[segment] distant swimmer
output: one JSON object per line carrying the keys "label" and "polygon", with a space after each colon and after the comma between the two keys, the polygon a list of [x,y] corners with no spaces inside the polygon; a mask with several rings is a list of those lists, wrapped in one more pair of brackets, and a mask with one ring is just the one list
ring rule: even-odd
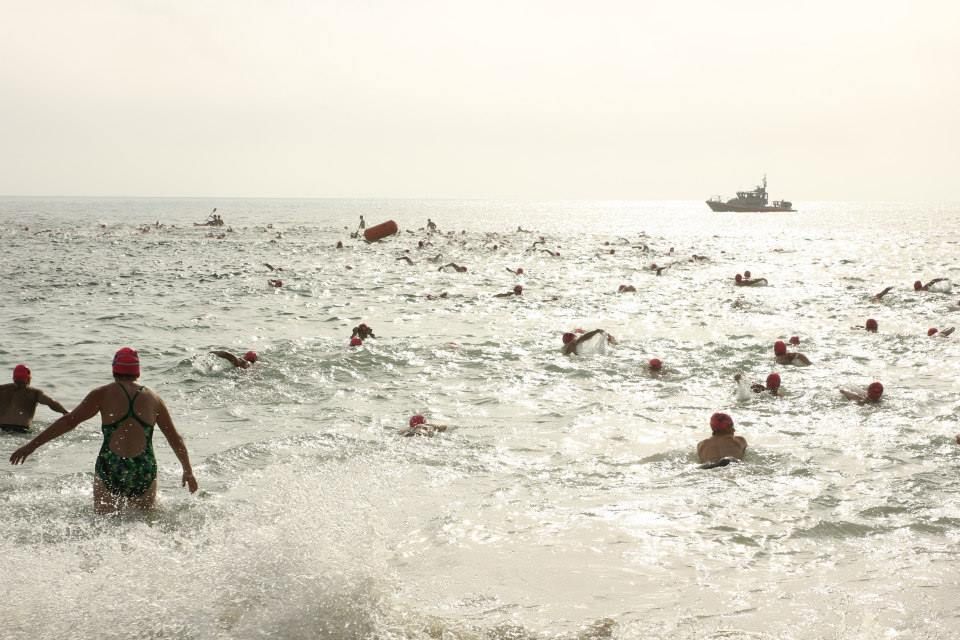
{"label": "distant swimmer", "polygon": [[940,337],[944,338],[950,336],[954,331],[956,327],[949,327],[943,330],[939,330],[934,327],[928,328],[927,335],[930,337]]}
{"label": "distant swimmer", "polygon": [[864,391],[852,390],[842,387],[838,390],[847,399],[856,401],[860,404],[871,403],[879,403],[884,392],[884,386],[879,382],[873,382]]}
{"label": "distant swimmer", "polygon": [[655,272],[657,276],[661,276],[662,272],[672,265],[667,265],[659,266],[655,263],[652,263],[649,267],[650,270]]}
{"label": "distant swimmer", "polygon": [[616,340],[602,329],[594,329],[594,330],[584,333],[578,337],[575,333],[567,333],[563,334],[562,338],[564,345],[561,351],[566,355],[579,353],[578,349],[581,344],[597,335],[604,335],[608,344],[617,344]]}
{"label": "distant swimmer", "polygon": [[442,271],[448,268],[448,267],[452,267],[456,272],[466,272],[468,267],[458,265],[458,264],[451,262],[438,268],[438,271]]}
{"label": "distant swimmer", "polygon": [[[750,385],[750,391],[757,394],[767,391],[776,396],[780,395],[780,390],[782,382],[779,374],[775,372],[769,374],[763,384],[759,383],[754,383]],[[739,383],[743,382],[742,374],[739,373],[734,376],[735,381]]]}
{"label": "distant swimmer", "polygon": [[522,295],[523,289],[521,285],[515,285],[512,290],[507,292],[496,294],[493,297],[501,298],[518,296],[518,297]]}
{"label": "distant swimmer", "polygon": [[48,396],[41,390],[30,386],[32,375],[30,370],[25,364],[18,364],[13,370],[13,383],[0,385],[0,430],[11,433],[28,433],[31,427],[37,405],[42,404],[62,414],[69,413],[61,404]]}
{"label": "distant swimmer", "polygon": [[359,223],[358,230],[364,230],[365,228],[365,220],[363,215],[359,215]]}
{"label": "distant swimmer", "polygon": [[559,257],[561,253],[557,252],[544,248],[545,249],[541,249],[541,252],[547,253],[553,257]]}
{"label": "distant swimmer", "polygon": [[275,288],[279,288],[283,286],[283,281],[279,279],[269,279],[268,282],[269,285]]}
{"label": "distant swimmer", "polygon": [[376,338],[371,327],[362,322],[361,324],[353,328],[352,331],[351,337],[358,337],[364,340],[368,338]]}
{"label": "distant swimmer", "polygon": [[426,436],[431,437],[437,433],[446,431],[447,426],[438,424],[429,423],[423,415],[418,414],[411,417],[408,422],[408,426],[400,431],[400,435],[405,437],[420,436]]}
{"label": "distant swimmer", "polygon": [[430,231],[437,231],[437,225],[429,218],[428,217],[427,224],[427,229]]}
{"label": "distant swimmer", "polygon": [[229,361],[235,368],[247,369],[258,360],[258,354],[254,351],[247,351],[241,358],[227,351],[216,350],[209,353]]}
{"label": "distant swimmer", "polygon": [[181,484],[194,493],[199,488],[192,470],[187,448],[164,402],[157,393],[137,383],[141,371],[138,351],[125,347],[116,352],[112,365],[114,382],[92,390],[75,409],[57,420],[29,442],[15,451],[10,457],[11,464],[22,464],[38,447],[68,432],[99,413],[102,421],[103,441],[95,466],[93,498],[95,512],[99,514],[113,513],[127,506],[144,510],[154,507],[157,491],[157,465],[152,442],[154,427],[158,426],[181,464],[182,470]]}
{"label": "distant swimmer", "polygon": [[873,301],[880,301],[886,294],[890,292],[893,288],[892,286],[888,286],[878,293],[872,296],[871,299]]}
{"label": "distant swimmer", "polygon": [[519,276],[524,274],[524,270],[522,267],[518,267],[515,269],[506,268],[507,271],[515,275]]}
{"label": "distant swimmer", "polygon": [[804,354],[797,352],[788,352],[784,341],[775,341],[774,348],[775,360],[780,364],[788,364],[804,366],[811,364],[811,361]]}
{"label": "distant swimmer", "polygon": [[342,241],[338,241],[335,247],[337,249],[343,249],[344,247]]}
{"label": "distant swimmer", "polygon": [[653,358],[648,361],[648,370],[653,373],[659,373],[662,371],[663,365],[662,361],[657,358]]}
{"label": "distant swimmer", "polygon": [[628,284],[621,284],[618,288],[618,293],[636,292],[636,288],[632,285]]}
{"label": "distant swimmer", "polygon": [[280,267],[276,267],[268,263],[263,263],[269,270],[274,271],[282,271],[284,270]]}
{"label": "distant swimmer", "polygon": [[863,329],[868,332],[874,333],[878,333],[878,323],[874,318],[870,318],[866,320],[864,327],[857,326],[853,328],[858,329]]}
{"label": "distant swimmer", "polygon": [[733,419],[727,414],[718,412],[712,415],[710,421],[712,436],[698,443],[697,453],[702,469],[708,469],[726,465],[732,462],[737,462],[743,459],[747,446],[747,442],[743,437],[734,435],[735,431]]}
{"label": "distant swimmer", "polygon": [[412,259],[407,256],[400,256],[395,259],[399,261],[402,260],[406,262],[410,265],[412,265],[416,264]]}
{"label": "distant swimmer", "polygon": [[946,278],[941,277],[935,278],[924,284],[919,280],[915,281],[914,286],[914,291],[927,291],[944,293],[948,293],[951,291],[952,287],[950,280]]}
{"label": "distant swimmer", "polygon": [[746,275],[736,274],[735,279],[735,286],[768,286],[768,281],[764,278],[750,278]]}
{"label": "distant swimmer", "polygon": [[800,344],[800,340],[799,336],[791,336],[788,343],[794,346],[799,346]]}

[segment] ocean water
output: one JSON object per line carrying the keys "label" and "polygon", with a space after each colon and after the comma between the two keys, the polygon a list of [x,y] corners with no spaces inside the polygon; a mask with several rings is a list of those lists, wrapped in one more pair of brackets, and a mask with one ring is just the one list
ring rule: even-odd
{"label": "ocean water", "polygon": [[[180,465],[158,431],[160,498],[155,512],[100,519],[92,514],[92,469],[101,438],[97,418],[39,449],[23,466],[0,466],[0,635],[5,638],[345,638],[532,639],[553,638],[956,638],[960,633],[958,573],[960,337],[928,338],[926,329],[957,324],[960,291],[913,293],[912,281],[945,277],[959,283],[960,204],[804,203],[792,214],[717,214],[700,202],[552,202],[0,198],[1,373],[25,361],[36,385],[72,409],[92,387],[110,381],[110,357],[120,345],[140,349],[144,383],[163,395],[189,450],[201,490],[192,496],[179,486]],[[750,444],[744,464],[698,470],[694,452],[714,411],[727,411]],[[560,335],[575,328],[605,328],[619,344],[592,344],[581,357],[562,356]],[[786,394],[737,400],[733,375],[740,370],[752,381],[778,370]],[[362,214],[370,225],[393,218],[401,234],[370,245],[349,237]],[[777,366],[771,343],[794,335],[813,364],[805,368]],[[887,388],[880,406],[860,406],[841,397],[839,386],[864,386],[877,379]],[[435,438],[403,438],[397,434],[415,412],[450,427]],[[236,372],[208,351],[259,352],[255,368]],[[768,287],[733,287],[733,275],[746,269],[770,282]],[[364,321],[378,336],[350,349],[350,329]],[[230,228],[196,227],[215,206]],[[0,443],[7,457],[26,437],[3,434]],[[664,360],[664,373],[651,376],[645,365],[652,356]],[[57,416],[40,406],[35,431]],[[870,316],[880,323],[877,335],[858,330]],[[465,273],[437,271],[448,261],[469,267]],[[493,298],[520,283],[522,297]],[[895,287],[880,303],[869,298],[886,286]],[[670,265],[658,278],[649,264]],[[423,231],[429,217],[441,233]],[[627,282],[637,293],[616,293]]]}

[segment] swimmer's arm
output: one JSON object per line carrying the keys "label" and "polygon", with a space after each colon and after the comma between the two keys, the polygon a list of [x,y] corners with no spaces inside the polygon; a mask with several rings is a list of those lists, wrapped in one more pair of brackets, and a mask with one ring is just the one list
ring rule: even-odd
{"label": "swimmer's arm", "polygon": [[583,334],[576,340],[576,344],[578,344],[593,337],[595,335],[600,334],[605,332],[601,329],[595,329]]}
{"label": "swimmer's arm", "polygon": [[943,337],[949,336],[951,334],[955,331],[955,327],[950,327],[940,332],[940,335]]}
{"label": "swimmer's arm", "polygon": [[838,389],[842,395],[847,399],[856,401],[862,404],[866,401],[866,396],[843,388]]}
{"label": "swimmer's arm", "polygon": [[39,403],[43,404],[60,413],[65,415],[69,412],[60,403],[51,398],[41,391],[39,394],[37,399]]}
{"label": "swimmer's arm", "polygon": [[93,417],[100,411],[101,388],[89,393],[79,405],[72,411],[67,413],[53,423],[29,442],[15,451],[10,458],[11,464],[20,464],[40,446],[67,433],[83,422]]}
{"label": "swimmer's arm", "polygon": [[236,367],[241,367],[244,365],[238,357],[231,353],[226,351],[210,351],[210,353],[219,357],[225,359],[229,361]]}
{"label": "swimmer's arm", "polygon": [[794,353],[794,358],[800,362],[805,365],[809,365],[812,363],[811,362],[804,354],[800,353],[796,353],[795,355]]}
{"label": "swimmer's arm", "polygon": [[187,485],[191,493],[197,492],[198,486],[197,482],[193,474],[188,452],[184,440],[176,429],[168,410],[161,399],[157,420],[157,425],[161,430],[178,459],[182,467],[182,486]]}
{"label": "swimmer's arm", "polygon": [[894,288],[892,286],[888,286],[880,292],[873,296],[874,301],[875,300],[879,300],[890,291]]}
{"label": "swimmer's arm", "polygon": [[936,283],[946,280],[946,278],[941,277],[939,278],[935,278],[928,282],[924,285],[925,288],[930,286]]}

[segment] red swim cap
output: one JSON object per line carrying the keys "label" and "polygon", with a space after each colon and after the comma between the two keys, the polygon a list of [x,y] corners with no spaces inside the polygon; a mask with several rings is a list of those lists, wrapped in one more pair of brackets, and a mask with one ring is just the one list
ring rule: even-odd
{"label": "red swim cap", "polygon": [[865,327],[867,331],[872,332],[877,332],[878,328],[878,324],[876,320],[871,318],[866,321]]}
{"label": "red swim cap", "polygon": [[777,390],[781,385],[781,379],[778,373],[772,373],[767,376],[766,382],[766,388],[770,390]]}
{"label": "red swim cap", "polygon": [[662,367],[662,360],[655,358],[649,360],[649,366],[651,370],[660,370]]}
{"label": "red swim cap", "polygon": [[927,332],[927,333],[928,336],[932,336],[939,332],[937,328],[929,328]]}
{"label": "red swim cap", "polygon": [[875,401],[880,399],[882,395],[884,390],[883,385],[879,382],[873,382],[868,386],[867,390],[867,394],[868,398]]}
{"label": "red swim cap", "polygon": [[250,350],[244,354],[243,359],[249,362],[253,363],[258,360],[258,354],[254,351]]}
{"label": "red swim cap", "polygon": [[793,336],[789,339],[789,343],[792,345],[799,345],[800,343],[800,338],[797,336]]}
{"label": "red swim cap", "polygon": [[353,336],[350,341],[349,346],[353,347],[362,345],[362,341],[359,337]]}
{"label": "red swim cap", "polygon": [[123,347],[116,352],[112,364],[112,373],[115,375],[120,375],[140,377],[140,364],[138,352],[130,347]]}
{"label": "red swim cap", "polygon": [[517,295],[521,295],[523,289],[521,285],[516,285],[513,289],[514,294]]}
{"label": "red swim cap", "polygon": [[568,332],[563,334],[562,339],[563,343],[566,344],[570,343],[571,341],[575,340],[575,334],[573,333]]}
{"label": "red swim cap", "polygon": [[918,280],[914,282],[914,289],[915,291],[919,291],[923,289],[922,281]]}
{"label": "red swim cap", "polygon": [[426,424],[426,420],[424,416],[420,414],[416,414],[409,419],[409,427],[412,428],[422,424]]}
{"label": "red swim cap", "polygon": [[774,351],[775,355],[784,355],[787,351],[785,343],[782,341],[776,341],[774,345]]}
{"label": "red swim cap", "polygon": [[23,364],[18,364],[13,370],[13,381],[18,382],[29,383],[31,376],[31,372],[29,368]]}
{"label": "red swim cap", "polygon": [[729,431],[734,431],[734,423],[732,418],[727,414],[718,412],[711,415],[710,424],[711,428],[714,433]]}

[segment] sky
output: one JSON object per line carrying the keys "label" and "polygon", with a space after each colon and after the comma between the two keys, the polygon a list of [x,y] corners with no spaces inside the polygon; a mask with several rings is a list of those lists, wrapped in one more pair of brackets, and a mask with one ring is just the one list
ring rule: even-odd
{"label": "sky", "polygon": [[960,202],[960,3],[947,1],[659,0],[576,2],[565,0],[227,1],[0,0],[0,195],[139,196],[697,200],[753,187],[767,174],[771,197],[794,200]]}

